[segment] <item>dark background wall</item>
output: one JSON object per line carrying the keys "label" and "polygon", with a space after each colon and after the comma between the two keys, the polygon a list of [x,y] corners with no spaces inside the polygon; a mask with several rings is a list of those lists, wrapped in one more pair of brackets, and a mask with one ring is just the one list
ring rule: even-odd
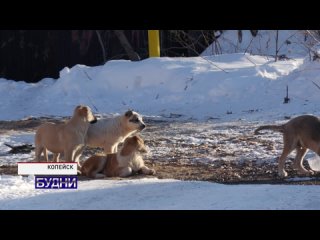
{"label": "dark background wall", "polygon": [[[82,64],[90,66],[95,66],[104,64],[105,60],[116,59],[130,59],[113,30],[0,30],[0,77],[17,81],[36,82],[46,77],[54,78],[58,78],[60,70],[66,66],[71,67],[77,64]],[[211,38],[208,42],[208,37],[204,35],[204,30],[160,30],[161,52],[161,56],[195,56],[204,49],[215,39]],[[148,57],[148,34],[147,30],[123,30],[124,34],[134,51],[143,59]],[[192,40],[197,39],[191,48],[188,43],[190,36]],[[104,58],[101,43],[105,50],[105,58]],[[205,32],[211,33],[216,30],[206,30]],[[100,35],[101,41],[99,41],[98,34]]]}

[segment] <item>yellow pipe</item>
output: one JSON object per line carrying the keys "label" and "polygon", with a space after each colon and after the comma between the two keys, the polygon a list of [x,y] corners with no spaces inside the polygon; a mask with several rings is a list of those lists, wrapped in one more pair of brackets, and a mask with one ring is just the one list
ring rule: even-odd
{"label": "yellow pipe", "polygon": [[148,30],[148,34],[149,50],[149,57],[160,57],[160,47],[159,34],[159,30]]}

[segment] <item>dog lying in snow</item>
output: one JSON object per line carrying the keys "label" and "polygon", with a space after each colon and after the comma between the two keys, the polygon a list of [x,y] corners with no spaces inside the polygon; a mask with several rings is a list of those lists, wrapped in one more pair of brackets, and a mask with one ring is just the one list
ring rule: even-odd
{"label": "dog lying in snow", "polygon": [[286,177],[287,173],[284,169],[286,157],[295,149],[296,151],[296,156],[294,160],[294,169],[298,170],[299,174],[313,173],[313,171],[305,169],[302,164],[303,163],[303,159],[309,148],[310,149],[319,155],[320,153],[320,119],[314,116],[310,115],[303,115],[297,117],[290,120],[286,123],[282,125],[267,125],[261,126],[255,130],[254,134],[258,134],[262,130],[270,130],[277,131],[283,133],[283,141],[284,145],[282,153],[279,159],[278,172],[279,176]]}
{"label": "dog lying in snow", "polygon": [[131,175],[132,173],[141,172],[144,174],[152,175],[155,174],[155,170],[147,168],[144,164],[144,162],[140,154],[142,152],[146,152],[146,148],[144,142],[142,138],[138,136],[133,136],[126,139],[120,151],[116,153],[109,154],[105,156],[100,156],[94,155],[87,159],[83,164],[81,168],[81,174],[91,178],[114,177],[126,177]]}

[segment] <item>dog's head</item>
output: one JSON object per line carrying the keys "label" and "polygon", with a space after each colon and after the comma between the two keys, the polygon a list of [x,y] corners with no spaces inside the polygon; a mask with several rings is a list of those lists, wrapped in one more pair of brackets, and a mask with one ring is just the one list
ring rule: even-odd
{"label": "dog's head", "polygon": [[141,131],[146,127],[145,123],[144,123],[141,115],[136,112],[129,110],[124,115],[125,123],[128,129],[132,131],[136,130],[137,131]]}
{"label": "dog's head", "polygon": [[74,116],[76,116],[76,115],[82,118],[86,121],[90,123],[96,123],[97,121],[97,119],[93,114],[90,108],[91,107],[80,105],[79,105],[75,108],[74,112]]}
{"label": "dog's head", "polygon": [[125,156],[130,154],[133,152],[137,152],[146,153],[147,151],[146,147],[143,140],[140,136],[135,135],[135,136],[130,137],[126,138],[126,139],[123,144],[121,152],[121,155]]}

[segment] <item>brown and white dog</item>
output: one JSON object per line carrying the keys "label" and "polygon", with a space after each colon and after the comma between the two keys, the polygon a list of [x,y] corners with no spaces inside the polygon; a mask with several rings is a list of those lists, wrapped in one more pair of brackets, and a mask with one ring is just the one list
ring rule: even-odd
{"label": "brown and white dog", "polygon": [[92,156],[86,160],[83,164],[81,168],[81,174],[91,178],[114,177],[126,177],[131,175],[132,173],[141,172],[144,174],[152,175],[156,173],[154,169],[150,169],[144,165],[144,162],[140,154],[142,152],[146,152],[146,148],[144,142],[142,138],[138,136],[133,136],[126,139],[120,151],[116,153],[109,154],[106,156]]}
{"label": "brown and white dog", "polygon": [[74,110],[73,116],[70,120],[65,123],[56,124],[48,122],[43,124],[38,127],[35,136],[35,161],[40,161],[40,157],[42,152],[44,153],[44,158],[48,163],[47,149],[54,154],[54,161],[59,161],[59,157],[60,153],[64,153],[64,160],[67,162],[78,162],[80,156],[85,146],[85,139],[90,123],[94,123],[98,121],[88,106],[78,105]]}
{"label": "brown and white dog", "polygon": [[303,115],[292,119],[286,123],[282,125],[267,125],[261,126],[255,130],[255,134],[264,129],[276,131],[283,133],[283,139],[284,145],[282,153],[279,159],[278,172],[279,176],[286,177],[287,173],[284,169],[286,157],[295,149],[296,151],[296,156],[294,160],[294,169],[298,170],[299,174],[313,173],[313,171],[309,171],[304,168],[302,164],[303,163],[303,159],[309,148],[310,149],[319,155],[320,153],[320,119],[314,116],[310,115]]}
{"label": "brown and white dog", "polygon": [[122,142],[129,136],[138,131],[145,129],[145,124],[142,119],[142,116],[136,112],[129,110],[123,115],[110,119],[100,119],[97,124],[91,125],[88,130],[87,136],[86,143],[89,147],[100,147],[104,149],[105,154],[116,153],[118,144]]}

